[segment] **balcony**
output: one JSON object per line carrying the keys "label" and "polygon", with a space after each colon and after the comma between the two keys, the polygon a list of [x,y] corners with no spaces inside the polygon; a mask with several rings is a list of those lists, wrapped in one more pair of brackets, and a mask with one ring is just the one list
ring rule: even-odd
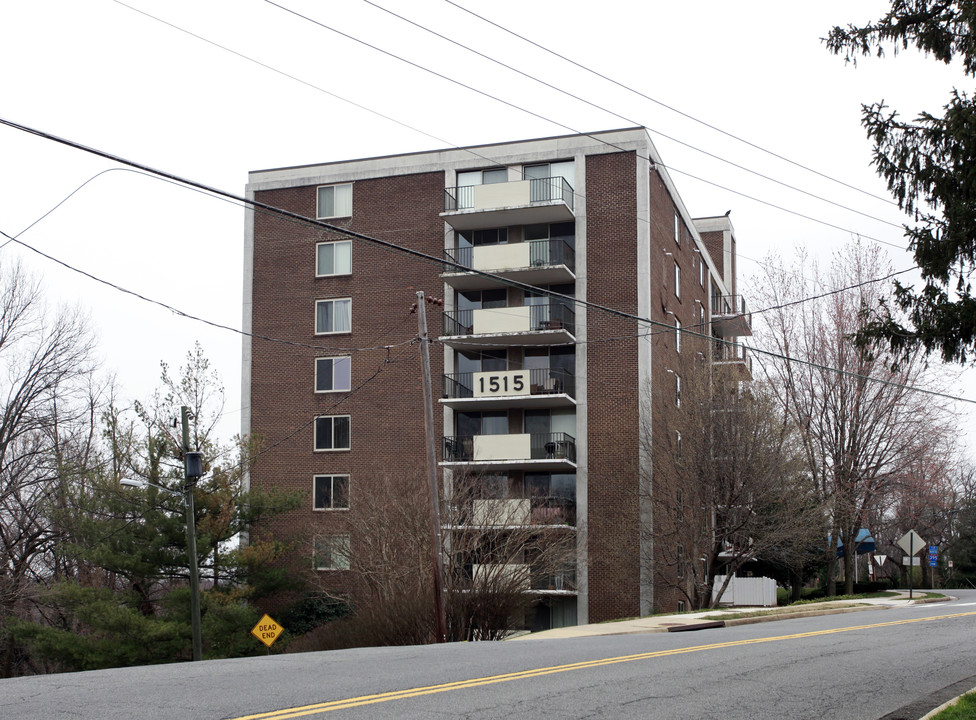
{"label": "balcony", "polygon": [[575,595],[578,587],[575,566],[568,565],[552,572],[545,572],[529,564],[519,563],[476,563],[471,566],[470,581],[474,587],[486,584],[533,592],[533,594],[560,595]]}
{"label": "balcony", "polygon": [[563,471],[576,468],[576,446],[574,437],[566,433],[525,433],[517,434],[450,436],[444,438],[442,466],[464,466],[471,469],[514,469]]}
{"label": "balcony", "polygon": [[517,499],[474,499],[469,509],[470,515],[460,521],[462,526],[485,528],[520,528],[533,526],[557,529],[572,529],[576,522],[576,504],[574,499],[551,497],[534,497]]}
{"label": "balcony", "polygon": [[568,565],[551,573],[536,572],[531,575],[530,582],[532,590],[549,595],[575,595],[578,587],[575,566]]}
{"label": "balcony", "polygon": [[550,238],[509,244],[486,245],[449,249],[443,252],[448,263],[442,277],[447,284],[459,290],[470,290],[493,286],[497,283],[480,275],[464,271],[456,266],[487,272],[530,285],[542,285],[575,282],[575,251],[566,240],[559,238]]}
{"label": "balcony", "polygon": [[711,320],[713,329],[716,334],[726,337],[751,336],[751,315],[745,300],[742,296],[731,295],[727,296],[713,295],[711,299]]}
{"label": "balcony", "polygon": [[446,188],[444,210],[441,217],[458,231],[486,227],[499,227],[543,223],[566,222],[574,219],[574,190],[563,177],[549,177],[499,183]]}
{"label": "balcony", "polygon": [[507,408],[548,407],[562,407],[575,405],[575,375],[569,371],[547,368],[535,368],[509,371],[493,371],[447,374],[443,376],[443,395],[442,404],[455,409],[485,410]]}
{"label": "balcony", "polygon": [[452,347],[471,348],[482,346],[490,347],[502,344],[531,345],[555,345],[575,342],[575,313],[572,307],[562,302],[552,302],[547,304],[451,311],[444,313],[441,341]]}
{"label": "balcony", "polygon": [[750,381],[753,379],[752,370],[752,358],[741,343],[715,342],[713,353],[713,365],[716,370],[728,373],[728,380]]}

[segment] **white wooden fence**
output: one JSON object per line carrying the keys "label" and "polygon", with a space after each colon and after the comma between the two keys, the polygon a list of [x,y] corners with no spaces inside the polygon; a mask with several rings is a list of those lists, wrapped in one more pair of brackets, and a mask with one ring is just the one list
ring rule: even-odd
{"label": "white wooden fence", "polygon": [[[777,605],[777,597],[775,580],[763,577],[733,577],[721,598],[720,603],[725,605],[740,606],[751,606],[772,607]],[[725,580],[725,576],[715,576],[713,590],[713,599],[716,597]]]}

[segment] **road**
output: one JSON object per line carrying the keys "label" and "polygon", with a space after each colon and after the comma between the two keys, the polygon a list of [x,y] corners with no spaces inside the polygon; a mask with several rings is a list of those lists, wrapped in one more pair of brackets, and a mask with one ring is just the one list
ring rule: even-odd
{"label": "road", "polygon": [[202,662],[0,680],[0,717],[22,720],[139,718],[145,720],[258,718],[273,720],[294,717],[333,719],[492,718],[641,718],[645,720],[803,718],[842,720],[917,718],[949,697],[976,686],[976,591],[955,591],[956,601],[687,632],[497,643],[366,649]]}

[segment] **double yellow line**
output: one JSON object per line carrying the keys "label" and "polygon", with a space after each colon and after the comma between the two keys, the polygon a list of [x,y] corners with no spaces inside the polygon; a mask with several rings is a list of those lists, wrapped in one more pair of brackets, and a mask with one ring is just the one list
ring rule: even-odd
{"label": "double yellow line", "polygon": [[857,631],[976,615],[976,611],[926,617],[764,638],[760,638],[635,654],[547,667],[448,683],[413,688],[326,702],[239,717],[232,720],[283,720],[380,703],[537,677],[616,664],[711,650]]}

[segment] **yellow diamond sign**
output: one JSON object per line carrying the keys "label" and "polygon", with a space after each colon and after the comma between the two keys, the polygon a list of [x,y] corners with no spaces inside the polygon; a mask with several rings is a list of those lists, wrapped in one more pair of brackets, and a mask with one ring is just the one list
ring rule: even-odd
{"label": "yellow diamond sign", "polygon": [[256,637],[267,646],[270,647],[283,632],[283,628],[267,614],[265,614],[251,632]]}

